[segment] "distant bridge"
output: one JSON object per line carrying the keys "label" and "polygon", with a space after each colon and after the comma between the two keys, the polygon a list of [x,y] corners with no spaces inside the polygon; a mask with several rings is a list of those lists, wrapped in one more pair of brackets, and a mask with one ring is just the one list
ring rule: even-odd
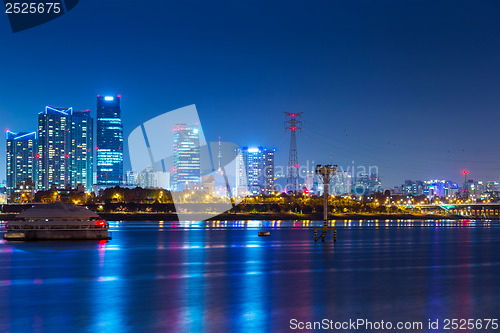
{"label": "distant bridge", "polygon": [[473,218],[496,219],[500,219],[500,203],[464,203],[462,204],[435,204],[413,205],[408,205],[404,207],[410,210],[414,210],[429,213],[434,213],[454,215],[468,217]]}

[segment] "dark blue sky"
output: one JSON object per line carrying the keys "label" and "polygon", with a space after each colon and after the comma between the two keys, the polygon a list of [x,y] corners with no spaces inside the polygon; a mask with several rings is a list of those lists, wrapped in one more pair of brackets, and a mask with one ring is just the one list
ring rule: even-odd
{"label": "dark blue sky", "polygon": [[[499,115],[500,99],[500,1],[214,1],[134,1],[82,0],[73,10],[59,18],[36,28],[12,34],[5,14],[0,15],[1,66],[0,73],[0,127],[18,131],[35,130],[37,113],[46,105],[96,110],[96,94],[120,93],[122,97],[122,115],[126,136],[138,125],[166,111],[196,103],[208,141],[216,141],[218,136],[242,146],[262,145],[277,147],[277,164],[287,164],[289,137],[283,130],[283,111],[303,112],[304,128],[298,135],[298,161],[330,162],[330,151],[339,165],[378,165],[384,187],[399,185],[406,179],[449,179],[459,181],[461,168],[468,168],[472,179],[500,180]],[[5,179],[5,155],[1,155],[0,179]],[[1,140],[0,149],[5,150],[5,141]]]}

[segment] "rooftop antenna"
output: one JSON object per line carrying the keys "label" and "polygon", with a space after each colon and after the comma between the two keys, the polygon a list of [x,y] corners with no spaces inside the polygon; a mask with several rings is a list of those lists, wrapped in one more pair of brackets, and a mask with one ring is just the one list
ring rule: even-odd
{"label": "rooftop antenna", "polygon": [[219,138],[218,143],[218,169],[220,172],[221,168],[221,160],[222,156],[221,151],[221,138],[219,135],[218,140]]}

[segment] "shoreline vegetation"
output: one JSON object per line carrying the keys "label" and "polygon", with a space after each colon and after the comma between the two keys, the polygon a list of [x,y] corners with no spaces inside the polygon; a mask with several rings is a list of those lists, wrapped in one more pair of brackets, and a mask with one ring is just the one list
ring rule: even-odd
{"label": "shoreline vegetation", "polygon": [[[323,215],[318,213],[309,214],[289,213],[225,213],[214,216],[207,214],[203,220],[214,221],[224,221],[255,220],[264,221],[271,220],[295,220],[299,221],[316,220],[314,221],[323,220]],[[371,213],[363,214],[335,214],[329,213],[328,220],[463,220],[468,218],[464,216],[450,215],[426,214],[416,214],[412,213],[402,214],[375,214]],[[160,221],[178,221],[177,214],[173,213],[141,212],[136,212],[132,213],[126,212],[97,212],[99,216],[108,221],[149,221],[153,222]],[[17,213],[0,213],[0,220],[10,220],[16,218]],[[192,214],[198,217],[201,214]]]}
{"label": "shoreline vegetation", "polygon": [[[228,199],[210,195],[204,192],[172,192],[160,189],[123,188],[117,187],[101,190],[98,195],[94,193],[55,190],[47,191],[38,191],[32,201],[12,201],[13,203],[0,205],[0,220],[14,219],[16,214],[34,205],[61,202],[71,203],[84,206],[100,215],[104,219],[111,221],[178,221],[177,211],[194,213],[182,213],[182,219],[192,221],[199,220],[226,221],[247,220],[293,220],[298,221],[323,220],[324,197],[309,193],[295,194],[277,193],[247,197],[232,206]],[[415,205],[431,203],[425,196],[409,197],[377,192],[370,196],[341,196],[329,195],[327,204],[329,220],[455,220],[478,219],[471,216],[454,215],[437,207],[432,211],[425,209],[414,209]],[[414,206],[408,209],[407,205]],[[173,194],[176,198],[174,204]]]}

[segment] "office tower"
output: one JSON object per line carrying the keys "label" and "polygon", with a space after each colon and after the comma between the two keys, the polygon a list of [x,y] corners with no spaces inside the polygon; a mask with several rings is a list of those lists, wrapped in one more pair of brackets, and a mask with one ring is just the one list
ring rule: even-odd
{"label": "office tower", "polygon": [[200,182],[200,142],[198,126],[194,125],[178,124],[174,131],[173,139],[174,153],[173,184],[173,189],[177,191],[182,191],[185,184],[192,183],[196,183]]}
{"label": "office tower", "polygon": [[58,107],[51,107],[47,106],[43,112],[39,113],[38,120],[38,138],[37,173],[37,188],[43,190],[48,190],[53,186],[59,189],[64,189],[70,182],[71,130],[71,116],[72,108]]}
{"label": "office tower", "polygon": [[402,192],[405,195],[409,195],[418,196],[423,194],[424,192],[424,187],[426,186],[423,181],[418,181],[406,180],[404,184],[401,186]]}
{"label": "office tower", "polygon": [[261,147],[253,148],[243,147],[237,160],[237,168],[236,172],[237,178],[237,196],[265,194],[270,194],[274,188],[274,155],[275,149],[270,149]]}
{"label": "office tower", "polygon": [[362,173],[357,175],[359,177],[354,178],[352,184],[352,192],[357,195],[369,195],[378,192],[383,192],[380,176],[379,178],[378,173],[370,173],[370,175]]}
{"label": "office tower", "polygon": [[331,182],[330,182],[329,193],[335,195],[341,195],[350,194],[352,185],[352,177],[350,172],[341,170],[336,172],[335,174],[332,178]]}
{"label": "office tower", "polygon": [[6,131],[6,191],[9,196],[14,191],[20,183],[26,180],[35,181],[36,175],[36,169],[37,145],[37,132],[18,132]]}
{"label": "office tower", "polygon": [[126,182],[128,186],[137,186],[138,182],[137,178],[138,176],[137,172],[134,170],[128,170],[126,173]]}
{"label": "office tower", "polygon": [[113,96],[105,96],[97,95],[97,102],[97,185],[113,187],[121,184],[123,176],[123,129],[121,119],[121,114],[120,103],[121,95]]}
{"label": "office tower", "polygon": [[152,167],[145,168],[145,170],[138,174],[135,181],[137,186],[143,188],[153,188],[170,189],[170,173],[161,171],[154,171]]}
{"label": "office tower", "polygon": [[236,182],[234,191],[234,195],[238,197],[244,197],[248,195],[248,184],[246,171],[245,164],[243,159],[243,155],[242,150],[238,150],[238,153],[236,159]]}
{"label": "office tower", "polygon": [[458,192],[458,184],[454,182],[450,181],[442,180],[429,180],[423,182],[424,186],[422,193],[426,196],[430,198],[431,197],[454,197]]}
{"label": "office tower", "polygon": [[78,184],[83,185],[86,191],[91,191],[93,183],[93,119],[91,118],[89,109],[84,111],[73,111],[71,118],[71,169],[71,187],[76,189]]}
{"label": "office tower", "polygon": [[305,189],[309,192],[313,192],[314,180],[315,175],[314,171],[305,171],[304,184]]}
{"label": "office tower", "polygon": [[274,189],[274,157],[275,149],[267,149],[262,148],[263,153],[264,165],[264,194],[271,194],[271,193]]}
{"label": "office tower", "polygon": [[486,184],[486,191],[489,192],[498,192],[500,189],[499,183],[496,181],[487,181]]}

